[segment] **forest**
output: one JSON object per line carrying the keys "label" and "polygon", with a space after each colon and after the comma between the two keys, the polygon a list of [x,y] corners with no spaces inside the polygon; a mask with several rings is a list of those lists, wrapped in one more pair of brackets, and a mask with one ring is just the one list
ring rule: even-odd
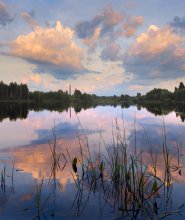
{"label": "forest", "polygon": [[155,88],[152,90],[146,93],[147,94],[142,96],[140,93],[137,94],[136,99],[137,102],[151,102],[155,103],[155,102],[175,103],[184,103],[185,101],[185,87],[183,82],[180,82],[178,87],[176,87],[174,88],[174,92],[170,92],[169,90],[165,89]]}
{"label": "forest", "polygon": [[55,102],[61,103],[61,101],[64,105],[83,104],[96,104],[94,105],[103,104],[111,104],[126,103],[133,104],[140,103],[138,104],[147,103],[185,103],[185,87],[183,82],[180,82],[178,87],[175,87],[173,92],[166,89],[156,88],[148,92],[144,96],[139,93],[135,96],[130,96],[126,94],[123,94],[119,96],[114,95],[112,96],[99,96],[92,94],[83,93],[79,90],[75,88],[74,94],[70,95],[67,91],[60,90],[56,91],[42,92],[44,91],[29,91],[27,84],[17,84],[16,82],[12,82],[8,85],[1,81],[0,84],[0,101],[17,102],[38,103],[36,104],[51,103]]}

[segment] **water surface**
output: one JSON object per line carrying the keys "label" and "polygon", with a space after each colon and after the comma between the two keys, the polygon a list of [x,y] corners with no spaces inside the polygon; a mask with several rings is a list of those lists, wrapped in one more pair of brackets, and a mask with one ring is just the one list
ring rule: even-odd
{"label": "water surface", "polygon": [[[17,219],[57,219],[115,219],[120,216],[120,204],[112,205],[114,201],[106,201],[105,195],[101,196],[101,191],[97,186],[97,190],[93,191],[89,190],[88,185],[83,188],[83,193],[80,200],[75,182],[76,177],[73,171],[70,158],[80,157],[80,144],[84,154],[88,154],[87,138],[90,152],[94,161],[98,161],[100,153],[102,158],[113,153],[113,147],[118,129],[124,137],[127,143],[128,152],[132,154],[143,154],[143,164],[147,164],[151,159],[151,153],[157,156],[157,176],[163,178],[164,176],[163,138],[162,136],[165,123],[165,134],[167,141],[170,156],[173,165],[179,164],[180,169],[173,171],[170,190],[168,193],[168,207],[166,208],[167,218],[173,214],[172,218],[184,219],[185,214],[182,209],[181,216],[177,212],[178,208],[183,206],[185,199],[184,182],[185,184],[184,171],[185,124],[182,119],[181,114],[173,111],[167,113],[163,115],[156,115],[150,112],[145,108],[139,108],[132,106],[125,108],[109,106],[99,106],[95,108],[91,108],[75,113],[73,108],[63,111],[48,111],[50,110],[36,111],[31,110],[23,117],[11,118],[7,116],[3,118],[0,124],[0,154],[1,170],[5,169],[5,184],[2,184],[2,176],[1,174],[0,211],[0,215],[3,220]],[[57,147],[57,152],[62,154],[60,158],[60,167],[66,166],[62,171],[58,169],[54,174],[52,171],[51,152],[48,142],[53,140],[55,134],[56,135]],[[39,217],[36,202],[38,198],[36,192],[43,180],[42,191],[40,202],[44,213],[41,212]],[[156,219],[158,215],[165,217],[164,210],[157,210],[156,215],[152,218]],[[161,194],[157,200],[159,207],[165,205]],[[146,215],[144,214],[137,217],[137,219],[146,219]],[[53,135],[52,127],[56,130]],[[179,153],[179,158],[177,155],[177,148]],[[128,215],[127,219],[132,219]]]}

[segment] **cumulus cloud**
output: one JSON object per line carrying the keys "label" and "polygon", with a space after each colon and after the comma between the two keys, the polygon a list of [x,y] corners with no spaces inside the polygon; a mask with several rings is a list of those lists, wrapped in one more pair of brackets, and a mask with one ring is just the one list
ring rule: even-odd
{"label": "cumulus cloud", "polygon": [[[80,39],[83,39],[83,43],[89,47],[90,51],[94,52],[95,48],[99,45],[101,46],[107,44],[107,49],[110,42],[115,41],[119,38],[124,36],[128,38],[134,36],[139,26],[141,26],[144,22],[144,18],[141,16],[128,16],[119,12],[115,11],[112,7],[107,7],[102,13],[97,15],[91,20],[78,23],[75,28],[77,35]],[[104,54],[105,56],[105,50],[101,52]]]}
{"label": "cumulus cloud", "polygon": [[5,4],[4,3],[0,1],[0,27],[6,26],[8,24],[13,21],[13,19],[9,13],[7,9]]}
{"label": "cumulus cloud", "polygon": [[63,27],[61,23],[57,21],[55,27],[44,27],[36,26],[34,30],[30,33],[26,35],[19,35],[10,45],[10,55],[22,58],[36,65],[35,72],[40,73],[48,73],[52,75],[58,79],[75,78],[79,74],[83,73],[85,70],[82,64],[83,50],[77,46],[73,39],[74,32],[72,29]]}
{"label": "cumulus cloud", "polygon": [[134,43],[130,46],[124,56],[124,66],[127,73],[132,73],[135,80],[136,79],[141,80],[143,79],[147,81],[152,79],[157,80],[169,78],[167,79],[174,79],[180,77],[184,75],[185,67],[185,55],[184,38],[181,36],[173,32],[171,28],[167,26],[162,28],[160,28],[152,24],[145,33],[141,33],[136,39]]}

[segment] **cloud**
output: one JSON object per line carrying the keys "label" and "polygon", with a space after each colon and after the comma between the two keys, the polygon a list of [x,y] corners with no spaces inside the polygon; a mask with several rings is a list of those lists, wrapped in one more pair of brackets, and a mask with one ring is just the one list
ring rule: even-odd
{"label": "cloud", "polygon": [[[119,12],[108,6],[101,14],[97,14],[95,17],[88,21],[83,21],[78,23],[75,28],[77,35],[82,41],[89,49],[89,52],[94,52],[98,45],[101,50],[102,48],[101,57],[105,60],[109,60],[116,61],[117,57],[119,61],[119,56],[117,56],[119,49],[117,41],[118,39],[123,37],[123,36],[128,38],[134,36],[139,26],[143,25],[145,19],[141,16],[128,16],[125,14]],[[112,57],[116,54],[116,58]],[[114,47],[112,43],[114,40]],[[105,53],[110,53],[110,57],[108,54]]]}
{"label": "cloud", "polygon": [[[109,39],[112,38],[115,33],[114,29],[124,20],[124,16],[121,14],[117,12],[112,8],[111,7],[107,7],[102,13],[95,16],[92,20],[88,21],[79,22],[76,26],[75,29],[78,37],[83,40],[83,43],[89,48],[89,52],[94,52],[97,47],[98,46],[102,44],[105,45],[105,43],[108,44]],[[105,41],[106,38],[106,43]]]}
{"label": "cloud", "polygon": [[124,36],[129,37],[130,37],[134,36],[138,27],[143,25],[144,21],[144,18],[141,16],[132,16],[134,17],[129,16],[123,26],[123,32]]}
{"label": "cloud", "polygon": [[[33,60],[35,61],[30,60],[30,63],[32,63],[36,65],[35,69],[33,71],[34,73],[38,73],[42,74],[43,73],[47,74],[48,73],[58,80],[75,79],[80,75],[82,75],[86,73],[89,73],[89,70],[85,69],[84,67],[80,65],[79,67],[74,65],[72,64],[74,63],[68,64],[63,63],[56,65],[58,64],[54,64],[47,62],[37,61]],[[67,57],[67,54],[66,55]]]}
{"label": "cloud", "polygon": [[134,91],[143,90],[144,88],[144,86],[135,84],[136,85],[130,85],[129,88],[130,89]]}
{"label": "cloud", "polygon": [[111,8],[107,8],[104,13],[103,15],[102,24],[102,29],[101,34],[102,36],[109,32],[113,30],[114,27],[118,25],[123,21],[124,17],[123,15],[115,11]]}
{"label": "cloud", "polygon": [[[69,139],[73,139],[77,138],[79,132],[81,134],[85,132],[85,135],[89,135],[99,133],[100,131],[103,132],[105,131],[103,129],[99,130],[88,129],[88,128],[82,130],[79,123],[71,124],[67,122],[63,122],[56,125],[55,130],[55,134],[57,138],[61,138],[66,140]],[[51,134],[52,136],[51,130],[43,129],[39,129],[35,130],[35,132],[38,136],[38,138],[37,140],[33,140],[32,143],[44,143],[51,139]]]}
{"label": "cloud", "polygon": [[185,16],[181,18],[182,17],[175,16],[173,20],[170,24],[172,27],[181,29],[185,30]]}
{"label": "cloud", "polygon": [[100,35],[101,29],[98,27],[97,27],[92,36],[85,38],[83,42],[87,47],[88,45],[89,51],[90,52],[94,52],[95,49],[98,44],[98,42]]}
{"label": "cloud", "polygon": [[[102,62],[99,64],[97,60],[96,61],[92,61],[91,66],[92,64],[99,68],[100,73],[102,74],[88,74],[79,76],[78,80],[71,80],[70,83],[74,87],[72,88],[77,88],[81,90],[82,92],[91,93],[95,93],[101,95],[109,94],[111,95],[110,91],[116,89],[114,88],[118,86],[119,85],[124,85],[122,84],[125,80],[124,72],[122,66],[117,64],[116,62],[110,62],[106,63]],[[122,87],[123,90],[123,86]]]}
{"label": "cloud", "polygon": [[133,78],[136,80],[143,81],[145,80],[148,84],[148,80],[159,80],[168,78],[169,79],[174,79],[180,77],[184,75],[185,67],[185,55],[184,38],[181,36],[173,32],[171,28],[167,26],[162,28],[160,28],[152,24],[145,33],[141,33],[136,39],[134,43],[128,48],[123,58],[124,62],[124,66],[127,73],[133,74]]}
{"label": "cloud", "polygon": [[58,79],[62,79],[73,78],[77,77],[77,75],[86,72],[85,68],[82,66],[83,50],[77,46],[73,39],[74,31],[67,27],[63,27],[59,20],[54,27],[44,27],[36,26],[32,32],[26,35],[19,35],[14,41],[10,43],[10,50],[9,55],[10,55],[22,58],[35,65],[36,67],[34,71],[36,73],[48,73]]}
{"label": "cloud", "polygon": [[112,31],[113,28],[120,23],[123,19],[123,15],[122,15],[114,10],[110,7],[107,7],[103,13],[95,16],[91,21],[88,21],[80,22],[77,24],[75,30],[76,28],[77,36],[82,39],[90,37],[94,35],[96,29],[101,25],[101,34],[102,36],[106,34],[108,32]]}
{"label": "cloud", "polygon": [[2,2],[0,0],[0,27],[3,27],[7,25],[13,21],[13,18],[12,18],[7,10],[6,5]]}
{"label": "cloud", "polygon": [[32,83],[36,84],[40,84],[41,83],[41,79],[40,75],[36,74],[31,74],[29,77],[25,78],[25,76],[22,80],[22,83],[26,83],[27,84],[31,82]]}
{"label": "cloud", "polygon": [[77,36],[80,38],[84,38],[91,37],[93,34],[94,36],[94,33],[96,29],[101,22],[101,18],[100,16],[96,16],[96,17],[91,20],[93,21],[87,21],[81,22],[77,24],[75,29],[76,29]]}
{"label": "cloud", "polygon": [[121,47],[120,45],[116,43],[111,43],[113,44],[108,45],[102,50],[101,57],[103,60],[110,61],[116,61],[120,59],[119,52],[120,54]]}
{"label": "cloud", "polygon": [[136,33],[139,27],[143,25],[144,23],[144,17],[140,16],[126,16],[125,14],[125,18],[124,21],[117,26],[115,30],[110,35],[110,43],[113,40],[122,39],[124,37],[128,38],[135,37],[136,37]]}
{"label": "cloud", "polygon": [[29,26],[33,29],[38,26],[39,26],[37,22],[33,19],[33,17],[31,13],[24,12],[20,12],[22,13],[20,14],[23,19],[27,22]]}

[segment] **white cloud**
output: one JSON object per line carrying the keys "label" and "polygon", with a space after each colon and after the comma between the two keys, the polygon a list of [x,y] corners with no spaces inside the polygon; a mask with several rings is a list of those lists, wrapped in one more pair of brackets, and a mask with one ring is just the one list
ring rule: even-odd
{"label": "white cloud", "polygon": [[103,65],[101,62],[98,67],[101,74],[97,75],[98,74],[89,74],[84,76],[80,76],[78,79],[78,81],[71,81],[71,84],[73,88],[77,88],[84,92],[90,93],[105,94],[105,91],[109,91],[114,89],[117,86],[122,84],[125,80],[124,71],[122,67],[116,63],[107,63],[107,65]]}
{"label": "white cloud", "polygon": [[[185,49],[184,44],[185,40],[183,36],[173,32],[173,30],[168,26],[160,28],[154,25],[150,25],[146,33],[141,33],[136,39],[134,43],[128,48],[124,56],[124,66],[127,72],[133,73],[135,79],[142,81],[147,81],[152,79],[157,80],[168,78],[169,79],[174,79],[180,77],[184,75],[185,65]],[[151,83],[155,83],[152,80]]]}
{"label": "white cloud", "polygon": [[180,56],[180,51],[181,53],[183,48],[183,52],[184,54],[184,49],[181,45],[182,41],[182,37],[181,36],[174,33],[171,28],[168,27],[160,28],[154,25],[150,25],[152,26],[149,26],[148,31],[139,35],[136,39],[135,43],[129,48],[129,53],[132,55],[140,55],[146,58],[152,58],[152,57],[162,53],[166,50],[168,50],[172,46],[174,50],[172,51],[175,56],[179,54]]}
{"label": "white cloud", "polygon": [[55,27],[44,27],[36,26],[32,32],[26,35],[19,35],[16,40],[10,43],[10,50],[9,54],[13,56],[19,57],[27,60],[32,63],[36,65],[36,72],[51,73],[54,77],[59,78],[64,78],[73,77],[77,75],[82,71],[82,73],[84,69],[82,65],[83,51],[73,40],[74,31],[66,26],[66,28],[57,20]]}
{"label": "white cloud", "polygon": [[12,55],[28,59],[42,62],[46,62],[57,65],[63,64],[67,65],[71,65],[78,68],[81,64],[82,49],[79,48],[72,39],[74,31],[69,28],[64,28],[58,20],[54,28],[48,28],[36,27],[35,30],[27,35],[19,35],[15,41],[11,45],[11,53]]}

